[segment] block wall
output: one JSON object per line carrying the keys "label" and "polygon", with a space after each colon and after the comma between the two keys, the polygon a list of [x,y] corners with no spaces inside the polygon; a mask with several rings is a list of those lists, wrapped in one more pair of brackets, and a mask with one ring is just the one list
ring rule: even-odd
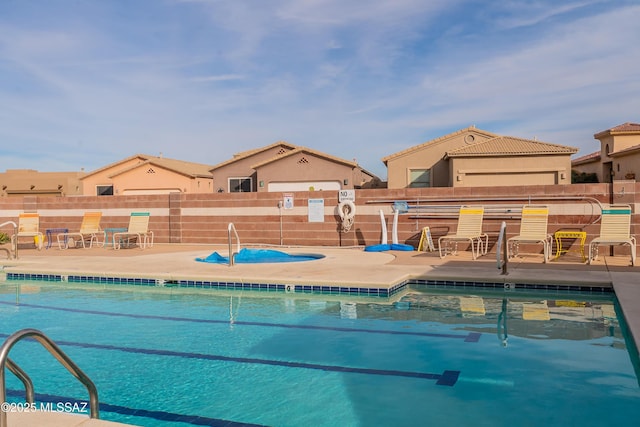
{"label": "block wall", "polygon": [[[170,195],[37,197],[0,198],[0,224],[6,221],[17,221],[19,212],[39,212],[41,232],[51,228],[67,228],[71,231],[78,230],[85,211],[102,211],[102,228],[127,227],[130,213],[136,211],[151,212],[150,227],[154,232],[156,243],[209,244],[226,244],[228,240],[228,224],[233,223],[243,244],[262,244],[292,246],[363,246],[381,243],[381,212],[387,228],[388,242],[392,241],[393,201],[407,201],[411,207],[408,212],[398,216],[397,234],[399,242],[417,246],[423,226],[429,226],[435,241],[439,236],[455,231],[457,223],[457,209],[462,204],[477,204],[486,206],[484,228],[490,237],[490,249],[495,245],[502,221],[506,221],[508,237],[519,233],[519,208],[526,203],[550,205],[549,232],[565,229],[576,229],[588,232],[588,241],[599,233],[599,224],[595,223],[599,216],[599,203],[606,204],[611,202],[631,204],[634,211],[632,233],[640,232],[638,225],[640,204],[636,196],[640,185],[632,181],[617,181],[613,184],[584,184],[544,186],[355,190],[356,214],[354,224],[348,232],[341,231],[341,220],[338,214],[338,195],[336,191],[293,192],[293,208],[281,209],[284,193],[222,193],[202,194],[174,193]],[[309,199],[323,199],[322,222],[311,222],[308,209]],[[12,230],[6,225],[0,231],[8,233]]]}

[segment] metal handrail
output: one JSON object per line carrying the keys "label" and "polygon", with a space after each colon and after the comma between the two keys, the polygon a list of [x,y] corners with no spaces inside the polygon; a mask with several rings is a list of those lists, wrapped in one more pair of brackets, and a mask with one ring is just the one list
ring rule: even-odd
{"label": "metal handrail", "polygon": [[[77,379],[85,386],[89,394],[90,418],[99,419],[99,404],[97,388],[87,375],[49,338],[39,330],[27,328],[16,332],[7,338],[0,348],[0,403],[6,402],[6,390],[5,367],[7,367],[15,374],[17,365],[8,358],[9,352],[16,343],[25,338],[32,338],[37,341],[51,354]],[[25,384],[28,402],[33,404],[33,388],[29,389],[21,375],[27,379],[27,383],[31,382],[22,370],[18,368],[18,376]],[[7,412],[0,410],[0,427],[7,427]]]}
{"label": "metal handrail", "polygon": [[[228,228],[228,248],[229,266],[234,266],[234,256],[240,252],[240,242],[238,234],[236,229],[233,223],[229,223]],[[232,253],[232,237],[231,232],[234,232],[237,244],[236,251]]]}
{"label": "metal handrail", "polygon": [[[485,209],[485,218],[489,218],[500,219],[505,218],[509,219],[514,215],[519,215],[522,207],[514,202],[526,201],[530,203],[534,201],[583,201],[588,203],[593,206],[598,206],[600,211],[602,210],[602,204],[598,199],[588,196],[535,196],[527,195],[520,197],[457,197],[453,198],[429,197],[408,200],[404,200],[410,210],[409,214],[411,219],[448,219],[457,218],[459,207],[470,202],[483,202]],[[367,200],[365,204],[392,204],[397,203],[397,200],[382,199],[378,200]],[[599,215],[597,218],[587,225],[591,225],[599,222]],[[487,202],[496,202],[492,204],[487,204]],[[415,212],[413,215],[411,211]]]}
{"label": "metal handrail", "polygon": [[6,367],[23,383],[25,390],[25,397],[28,404],[33,404],[35,400],[35,395],[34,390],[33,383],[29,376],[14,362],[9,358],[7,359]]}
{"label": "metal handrail", "polygon": [[14,258],[17,259],[18,257],[18,248],[17,239],[18,225],[13,221],[8,221],[1,224],[0,223],[0,228],[5,226],[8,225],[12,225],[14,229],[14,234],[11,240],[11,241],[13,248],[14,254]]}
{"label": "metal handrail", "polygon": [[506,233],[506,222],[502,221],[500,231],[498,237],[496,252],[497,268],[502,270],[501,275],[508,275],[508,253]]}

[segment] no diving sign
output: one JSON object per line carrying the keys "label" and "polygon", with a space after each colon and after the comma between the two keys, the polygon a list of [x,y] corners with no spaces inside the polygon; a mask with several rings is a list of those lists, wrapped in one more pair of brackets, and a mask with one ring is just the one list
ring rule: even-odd
{"label": "no diving sign", "polygon": [[346,201],[350,201],[355,202],[355,190],[341,190],[339,191],[338,200],[339,202]]}

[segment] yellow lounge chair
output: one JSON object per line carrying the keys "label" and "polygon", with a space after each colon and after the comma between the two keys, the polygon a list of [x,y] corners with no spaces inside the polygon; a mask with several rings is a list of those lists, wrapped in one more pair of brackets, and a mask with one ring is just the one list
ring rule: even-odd
{"label": "yellow lounge chair", "polygon": [[629,245],[630,249],[632,266],[635,266],[636,254],[636,240],[634,236],[630,234],[631,216],[631,209],[630,205],[620,204],[614,204],[602,209],[600,236],[593,239],[589,244],[589,255],[588,262],[589,264],[598,257],[598,246]]}
{"label": "yellow lounge chair", "polygon": [[543,262],[545,263],[549,260],[551,255],[552,237],[547,230],[549,208],[545,205],[525,205],[522,209],[522,217],[520,225],[520,233],[517,235],[507,240],[508,256],[510,258],[517,256],[519,252],[519,247],[520,243],[543,244]]}
{"label": "yellow lounge chair", "polygon": [[41,250],[43,246],[43,242],[44,238],[42,232],[39,231],[39,213],[21,213],[19,216],[18,229],[17,234],[12,235],[12,244],[14,248],[17,247],[17,239],[21,237],[28,237],[33,238],[37,248]]}
{"label": "yellow lounge chair", "polygon": [[[93,246],[94,242],[99,245],[104,246],[104,232],[101,230],[100,225],[102,214],[101,212],[85,212],[80,228],[79,232],[61,233],[57,234],[58,247],[61,249],[67,249],[71,240],[76,247],[80,242],[83,248],[87,248],[86,243],[88,240],[90,249]],[[102,242],[100,242],[100,235],[103,237]],[[78,240],[74,239],[75,236]]]}
{"label": "yellow lounge chair", "polygon": [[[484,207],[480,206],[461,206],[459,213],[459,218],[456,233],[454,234],[442,236],[438,239],[438,248],[440,257],[443,258],[448,253],[456,253],[458,242],[469,242],[472,253],[472,258],[475,259],[480,255],[486,255],[488,248],[488,235],[482,232],[482,226],[484,211]],[[450,251],[449,248],[452,243],[456,246],[456,249]],[[447,243],[447,248],[443,247],[443,243]]]}
{"label": "yellow lounge chair", "polygon": [[126,232],[118,232],[113,234],[113,249],[120,249],[123,243],[129,246],[134,242],[142,249],[144,249],[148,246],[153,247],[153,232],[148,229],[149,224],[150,212],[134,212],[131,213],[129,225]]}

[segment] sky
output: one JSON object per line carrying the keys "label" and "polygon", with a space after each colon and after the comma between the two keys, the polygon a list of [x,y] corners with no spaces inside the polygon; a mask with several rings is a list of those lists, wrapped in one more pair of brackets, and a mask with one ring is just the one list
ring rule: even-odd
{"label": "sky", "polygon": [[640,123],[640,3],[636,0],[601,1],[511,0],[1,0],[0,5],[0,170],[28,168],[46,172],[93,170],[139,153],[213,165],[229,160],[235,153],[265,146],[281,140],[356,162],[384,180],[388,172],[381,158],[472,125],[493,133],[576,147],[580,157],[600,149],[594,134],[626,122]]}

